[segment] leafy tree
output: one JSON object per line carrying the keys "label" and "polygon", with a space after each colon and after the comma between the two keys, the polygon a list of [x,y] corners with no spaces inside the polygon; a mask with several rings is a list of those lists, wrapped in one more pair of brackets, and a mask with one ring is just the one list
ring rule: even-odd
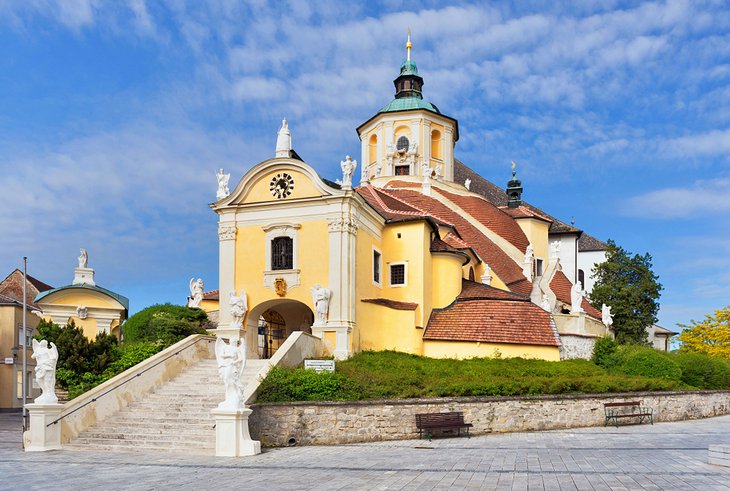
{"label": "leafy tree", "polygon": [[730,305],[722,309],[716,310],[714,316],[706,315],[705,320],[701,322],[691,321],[691,325],[678,324],[683,329],[678,338],[682,343],[681,351],[686,352],[696,352],[714,356],[718,356],[730,359]]}
{"label": "leafy tree", "polygon": [[652,269],[652,258],[648,253],[642,256],[637,254],[633,255],[609,239],[606,254],[606,261],[597,265],[593,270],[596,280],[592,291],[589,296],[591,303],[599,309],[603,303],[611,306],[615,332],[617,341],[622,344],[631,343],[646,343],[647,335],[645,328],[656,322],[659,305],[658,301],[662,287]]}
{"label": "leafy tree", "polygon": [[135,314],[126,321],[122,327],[124,343],[135,343],[145,341],[161,341],[168,346],[192,334],[205,333],[208,319],[206,312],[200,309],[173,305],[169,304],[156,305],[146,308]]}

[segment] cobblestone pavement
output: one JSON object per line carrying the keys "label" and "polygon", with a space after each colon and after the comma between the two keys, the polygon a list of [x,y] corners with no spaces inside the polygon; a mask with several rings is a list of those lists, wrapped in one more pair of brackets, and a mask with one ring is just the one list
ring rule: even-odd
{"label": "cobblestone pavement", "polygon": [[730,490],[730,468],[706,464],[709,444],[730,443],[730,416],[683,422],[631,426],[488,435],[470,438],[440,438],[432,442],[411,440],[348,445],[270,449],[255,457],[233,459],[181,454],[65,451],[25,454],[21,449],[20,416],[0,413],[0,489],[16,490],[49,489],[57,490],[190,489],[200,490],[255,489],[273,490],[338,489],[357,490],[425,489],[652,490]]}

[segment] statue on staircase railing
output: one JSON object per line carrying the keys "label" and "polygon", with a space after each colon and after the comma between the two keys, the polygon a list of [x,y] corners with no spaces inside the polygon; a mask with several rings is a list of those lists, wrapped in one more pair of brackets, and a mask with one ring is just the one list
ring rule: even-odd
{"label": "statue on staircase railing", "polygon": [[217,337],[215,345],[215,352],[219,374],[223,381],[225,388],[225,400],[218,405],[218,409],[235,411],[245,408],[243,397],[243,393],[245,386],[242,377],[246,362],[246,348],[245,341],[242,337],[240,340],[233,339],[227,344],[222,337]]}
{"label": "statue on staircase railing", "polygon": [[33,338],[32,343],[33,352],[31,358],[36,359],[35,378],[42,391],[41,395],[33,401],[37,404],[58,404],[58,399],[55,394],[56,368],[58,357],[58,353],[56,345],[51,341],[49,348],[47,340],[38,341]]}

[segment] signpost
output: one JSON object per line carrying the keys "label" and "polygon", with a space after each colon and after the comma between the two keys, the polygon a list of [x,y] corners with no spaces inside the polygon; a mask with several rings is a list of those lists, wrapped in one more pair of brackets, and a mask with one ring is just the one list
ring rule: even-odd
{"label": "signpost", "polygon": [[335,371],[335,360],[304,360],[304,369],[312,369],[319,373],[326,371],[333,372]]}

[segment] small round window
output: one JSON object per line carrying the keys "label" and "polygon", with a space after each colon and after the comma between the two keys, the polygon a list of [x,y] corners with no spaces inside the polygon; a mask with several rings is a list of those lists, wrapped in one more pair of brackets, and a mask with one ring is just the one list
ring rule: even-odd
{"label": "small round window", "polygon": [[404,152],[408,150],[409,146],[409,141],[407,137],[403,136],[402,136],[398,138],[397,143],[397,150],[400,152]]}

